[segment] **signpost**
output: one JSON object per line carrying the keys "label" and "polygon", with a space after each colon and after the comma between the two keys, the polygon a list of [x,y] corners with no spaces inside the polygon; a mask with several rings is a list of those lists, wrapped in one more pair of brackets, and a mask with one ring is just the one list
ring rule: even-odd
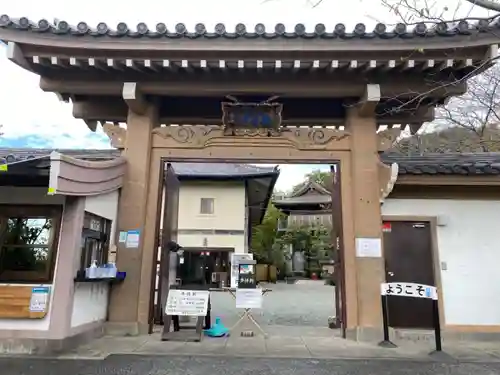
{"label": "signpost", "polygon": [[435,338],[435,344],[436,352],[442,352],[441,337],[441,328],[440,326],[437,287],[414,283],[401,283],[393,282],[391,283],[385,283],[381,284],[381,293],[382,305],[384,340],[378,344],[381,346],[389,348],[394,348],[397,346],[390,341],[389,334],[387,302],[388,297],[400,297],[432,299],[433,319]]}
{"label": "signpost", "polygon": [[206,316],[208,308],[209,291],[205,290],[186,290],[170,289],[168,294],[166,306],[166,315],[185,316],[191,316],[202,317]]}
{"label": "signpost", "polygon": [[[161,341],[200,341],[202,334],[202,328],[204,317],[208,314],[208,309],[210,293],[208,290],[188,290],[178,289],[171,287],[168,293],[167,301],[165,307],[165,313],[164,324]],[[179,316],[193,316],[197,318],[194,334],[182,334],[182,328],[179,323]],[[171,324],[173,321],[173,332],[170,331]],[[189,329],[191,327],[184,327]]]}
{"label": "signpost", "polygon": [[256,260],[241,260],[238,266],[238,280],[237,289],[256,289],[256,274],[255,270]]}

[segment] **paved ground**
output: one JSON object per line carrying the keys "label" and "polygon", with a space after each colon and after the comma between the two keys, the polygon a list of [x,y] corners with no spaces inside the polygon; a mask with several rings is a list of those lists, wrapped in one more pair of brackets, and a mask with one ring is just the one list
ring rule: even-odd
{"label": "paved ground", "polygon": [[[263,305],[263,310],[254,310],[253,315],[260,324],[269,326],[322,327],[326,327],[329,316],[335,315],[334,308],[334,286],[324,285],[324,281],[317,281],[305,280],[303,283],[293,284],[280,283],[264,285],[273,291],[264,296]],[[234,299],[227,293],[217,292],[219,293],[212,293],[212,316],[215,318],[217,316],[221,317],[224,324],[232,325],[238,318]]]}
{"label": "paved ground", "polygon": [[[295,358],[314,359],[390,359],[428,362],[432,358],[428,355],[433,349],[433,343],[428,341],[413,342],[405,341],[397,342],[398,347],[390,349],[380,347],[374,343],[362,343],[343,339],[332,335],[332,331],[327,329],[318,331],[317,329],[303,330],[285,328],[272,334],[266,340],[262,337],[247,337],[233,336],[229,338],[204,338],[201,343],[189,342],[162,342],[158,333],[151,335],[135,337],[104,337],[91,343],[59,356],[60,359],[104,359],[116,355],[196,355],[201,356],[214,355],[222,357]],[[448,342],[444,341],[443,347],[446,353],[445,359],[449,361],[484,362],[500,362],[500,347],[497,342]]]}
{"label": "paved ground", "polygon": [[117,355],[113,355],[102,361],[84,360],[12,359],[0,359],[0,374],[5,375],[140,375],[212,375],[216,374],[227,375],[325,375],[438,375],[446,374],[461,375],[491,375],[500,373],[500,363],[443,363],[430,360],[426,362],[416,361],[362,360],[328,360],[310,359],[250,358],[194,357]]}

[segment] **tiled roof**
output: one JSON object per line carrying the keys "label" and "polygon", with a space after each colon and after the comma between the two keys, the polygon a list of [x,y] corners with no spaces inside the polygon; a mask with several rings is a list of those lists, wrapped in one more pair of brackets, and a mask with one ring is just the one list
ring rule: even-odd
{"label": "tiled roof", "polygon": [[219,23],[211,31],[202,23],[198,23],[193,30],[188,30],[186,25],[182,23],[176,24],[172,30],[164,23],[159,23],[150,28],[146,23],[142,22],[133,27],[129,27],[126,23],[120,21],[114,29],[103,22],[98,23],[95,27],[91,27],[85,22],[80,22],[74,26],[63,20],[52,23],[44,19],[37,21],[32,21],[25,17],[15,19],[3,14],[0,18],[0,28],[23,30],[39,33],[50,33],[60,35],[74,35],[78,36],[87,35],[98,37],[107,36],[111,37],[156,38],[162,37],[173,38],[216,38],[221,37],[232,39],[243,37],[248,39],[261,38],[267,39],[282,38],[302,38],[306,39],[321,38],[338,38],[342,39],[363,38],[367,39],[378,38],[384,39],[397,38],[415,38],[439,36],[467,35],[493,30],[498,30],[497,25],[484,19],[472,24],[464,20],[452,25],[442,22],[433,27],[429,27],[424,23],[419,23],[410,29],[404,23],[399,23],[393,27],[379,22],[373,30],[369,30],[365,24],[361,23],[356,24],[353,30],[348,30],[344,24],[340,23],[336,24],[332,31],[323,24],[316,24],[313,31],[307,30],[305,24],[296,24],[293,30],[288,30],[284,24],[278,22],[273,29],[267,29],[263,23],[259,23],[253,27],[247,27],[244,23],[237,24],[234,30],[227,30],[225,24]]}
{"label": "tiled roof", "polygon": [[242,177],[247,176],[253,176],[263,174],[270,174],[278,172],[274,167],[260,167],[252,165],[244,164],[213,163],[173,163],[174,170],[180,175],[194,177],[221,177],[238,175]]}
{"label": "tiled roof", "polygon": [[[195,177],[199,178],[206,177],[240,177],[262,175],[275,173],[278,171],[273,167],[263,167],[251,165],[222,163],[172,163],[177,175],[185,177]],[[109,149],[100,150],[56,149],[40,149],[18,148],[0,148],[0,164],[10,163],[42,157],[49,156],[51,152],[55,150],[61,153],[71,156],[87,160],[108,159],[116,157],[120,155],[119,150]]]}
{"label": "tiled roof", "polygon": [[399,175],[500,175],[500,153],[481,153],[467,154],[449,153],[447,154],[439,154],[413,155],[405,156],[397,154],[383,154],[381,158],[384,163],[398,163],[399,169]]}
{"label": "tiled roof", "polygon": [[[500,153],[485,153],[463,154],[456,153],[415,155],[403,155],[395,153],[386,153],[381,155],[382,162],[389,164],[395,162],[399,164],[399,175],[500,175]],[[198,176],[209,175],[213,176],[236,175],[247,175],[264,174],[273,172],[274,167],[260,167],[251,165],[214,163],[173,163],[177,173],[181,175]],[[7,163],[49,155],[54,149],[1,148],[0,148],[0,164]],[[112,149],[102,150],[55,149],[59,152],[84,159],[109,159],[120,155],[119,151]]]}

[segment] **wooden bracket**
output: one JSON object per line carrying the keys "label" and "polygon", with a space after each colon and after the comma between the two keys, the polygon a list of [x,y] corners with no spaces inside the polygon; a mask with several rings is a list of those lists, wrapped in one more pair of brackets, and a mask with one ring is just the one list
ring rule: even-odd
{"label": "wooden bracket", "polygon": [[129,109],[136,114],[140,115],[144,115],[146,112],[148,107],[148,103],[141,91],[139,89],[137,83],[133,82],[125,82],[123,85],[122,96],[127,105]]}
{"label": "wooden bracket", "polygon": [[365,117],[374,116],[376,107],[380,101],[381,97],[381,92],[379,84],[367,84],[365,88],[364,94],[361,100],[357,105],[358,109],[358,116]]}

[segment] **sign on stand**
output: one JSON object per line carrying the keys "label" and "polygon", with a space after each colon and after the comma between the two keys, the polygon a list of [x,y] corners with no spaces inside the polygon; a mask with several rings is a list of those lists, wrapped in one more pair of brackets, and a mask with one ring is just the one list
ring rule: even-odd
{"label": "sign on stand", "polygon": [[236,290],[236,309],[261,309],[263,304],[263,292],[261,288],[247,289],[242,289],[240,288]]}
{"label": "sign on stand", "polygon": [[242,254],[238,254],[232,253],[231,258],[231,288],[238,288],[239,266],[239,264],[245,261],[252,260],[253,260],[253,254],[247,254],[249,253]]}
{"label": "sign on stand", "polygon": [[396,345],[390,341],[389,335],[387,297],[401,297],[432,299],[433,318],[435,337],[436,352],[442,352],[441,337],[441,330],[439,316],[438,295],[436,287],[422,284],[412,283],[400,283],[394,282],[392,283],[385,283],[381,284],[382,311],[383,315],[383,325],[384,337],[383,341],[378,344],[381,346],[391,348],[397,347]]}
{"label": "sign on stand", "polygon": [[205,290],[182,290],[170,289],[168,295],[166,304],[165,315],[174,316],[195,316],[202,317],[207,315],[209,296],[210,292]]}

